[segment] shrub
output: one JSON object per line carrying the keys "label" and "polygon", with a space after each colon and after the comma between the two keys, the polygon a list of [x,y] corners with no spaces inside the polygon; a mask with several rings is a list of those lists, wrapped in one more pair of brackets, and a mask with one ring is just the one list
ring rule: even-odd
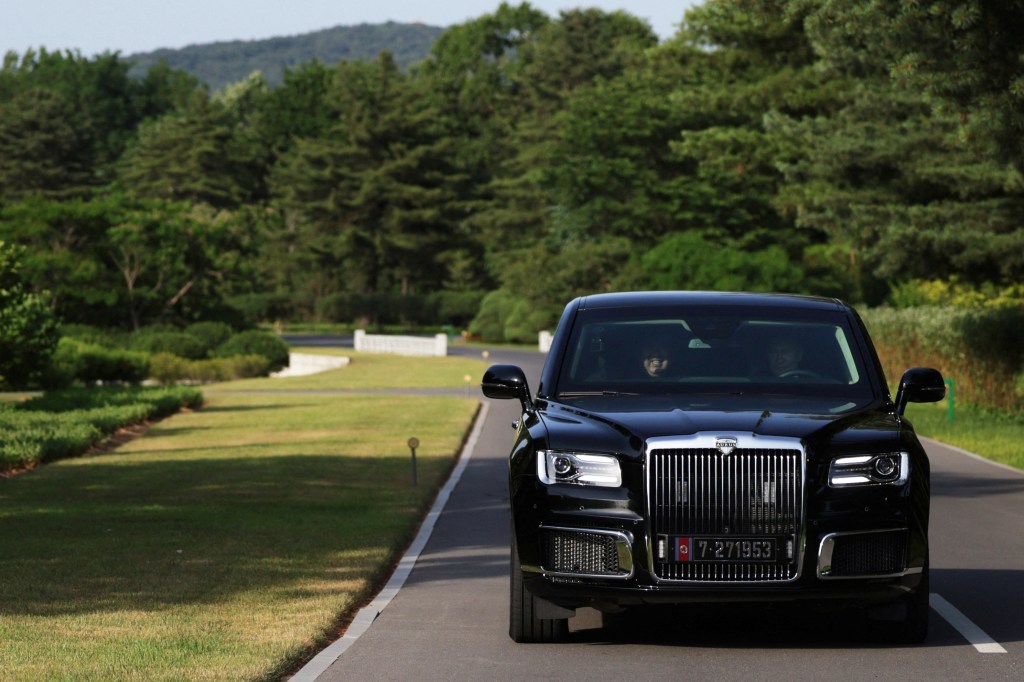
{"label": "shrub", "polygon": [[198,339],[201,343],[204,349],[204,355],[207,356],[215,349],[224,343],[232,336],[234,332],[230,325],[223,322],[209,321],[192,323],[184,329],[185,333]]}
{"label": "shrub", "polygon": [[428,298],[432,310],[436,311],[436,321],[442,324],[449,324],[463,329],[472,321],[481,305],[485,292],[481,291],[441,291],[431,294]]}
{"label": "shrub", "polygon": [[134,423],[168,416],[185,406],[196,407],[202,403],[202,394],[192,387],[154,388],[104,388],[96,388],[53,391],[0,411],[0,470],[27,467],[55,459],[82,454],[119,429]]}
{"label": "shrub", "polygon": [[170,331],[154,328],[146,328],[132,334],[129,344],[131,349],[151,354],[160,353],[171,353],[189,359],[198,359],[207,356],[207,350],[201,340],[189,334],[179,331]]}
{"label": "shrub", "polygon": [[149,374],[149,356],[145,353],[107,348],[66,337],[59,341],[52,363],[53,367],[50,373],[50,387],[68,383],[67,379],[79,381],[86,384],[115,382],[137,384],[146,379]]}
{"label": "shrub", "polygon": [[495,342],[505,340],[505,322],[510,317],[523,299],[501,289],[488,293],[482,300],[479,311],[468,327],[472,335],[481,337],[484,341]]}
{"label": "shrub", "polygon": [[61,338],[71,338],[89,344],[106,348],[125,348],[128,344],[128,334],[122,331],[106,329],[84,324],[65,324],[60,327]]}
{"label": "shrub", "polygon": [[247,355],[197,360],[189,360],[167,353],[154,354],[151,360],[151,378],[165,385],[182,382],[208,383],[260,376],[264,376],[269,373],[270,361],[261,355]]}
{"label": "shrub", "polygon": [[289,363],[289,349],[287,344],[275,335],[257,330],[251,330],[237,334],[213,351],[215,357],[226,357],[260,355],[268,360],[268,371],[275,372],[287,367]]}

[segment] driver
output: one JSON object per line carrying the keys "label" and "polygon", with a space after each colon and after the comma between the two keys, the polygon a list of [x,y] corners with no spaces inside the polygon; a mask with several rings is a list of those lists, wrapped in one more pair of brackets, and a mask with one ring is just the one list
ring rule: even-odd
{"label": "driver", "polygon": [[767,350],[767,364],[769,372],[774,376],[779,377],[800,368],[800,364],[803,357],[803,348],[797,343],[791,339],[785,338],[775,338],[769,344]]}

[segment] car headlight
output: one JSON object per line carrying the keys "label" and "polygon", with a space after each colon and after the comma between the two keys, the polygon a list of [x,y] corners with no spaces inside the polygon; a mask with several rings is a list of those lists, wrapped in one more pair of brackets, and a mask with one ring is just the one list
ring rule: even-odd
{"label": "car headlight", "polygon": [[900,485],[907,481],[910,473],[909,454],[904,452],[863,455],[836,458],[831,463],[829,474],[829,487],[837,487],[880,485]]}
{"label": "car headlight", "polygon": [[605,487],[618,487],[622,485],[621,471],[618,460],[614,456],[583,453],[556,451],[537,451],[537,475],[544,484],[561,483]]}

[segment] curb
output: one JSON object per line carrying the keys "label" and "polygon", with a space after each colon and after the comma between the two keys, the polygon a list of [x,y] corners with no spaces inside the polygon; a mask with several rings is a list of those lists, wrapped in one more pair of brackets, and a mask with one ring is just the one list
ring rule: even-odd
{"label": "curb", "polygon": [[448,480],[440,491],[414,540],[399,562],[394,572],[384,587],[367,606],[360,609],[342,636],[314,657],[294,675],[289,678],[289,682],[313,682],[337,660],[369,627],[397,594],[410,574],[432,533],[433,529],[451,494],[460,479],[471,457],[490,406],[485,402],[482,406],[468,438],[463,448],[458,462]]}

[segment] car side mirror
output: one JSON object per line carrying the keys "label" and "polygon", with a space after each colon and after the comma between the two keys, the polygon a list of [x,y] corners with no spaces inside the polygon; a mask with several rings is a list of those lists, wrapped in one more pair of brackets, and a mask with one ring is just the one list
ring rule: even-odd
{"label": "car side mirror", "polygon": [[487,397],[498,399],[519,399],[525,412],[533,412],[534,408],[530,395],[528,383],[524,372],[520,367],[513,365],[493,365],[485,371],[481,384],[482,393]]}
{"label": "car side mirror", "polygon": [[902,415],[908,403],[913,402],[923,403],[940,401],[945,397],[946,391],[944,380],[940,372],[931,368],[911,368],[906,371],[901,379],[896,398],[896,404],[897,414]]}

